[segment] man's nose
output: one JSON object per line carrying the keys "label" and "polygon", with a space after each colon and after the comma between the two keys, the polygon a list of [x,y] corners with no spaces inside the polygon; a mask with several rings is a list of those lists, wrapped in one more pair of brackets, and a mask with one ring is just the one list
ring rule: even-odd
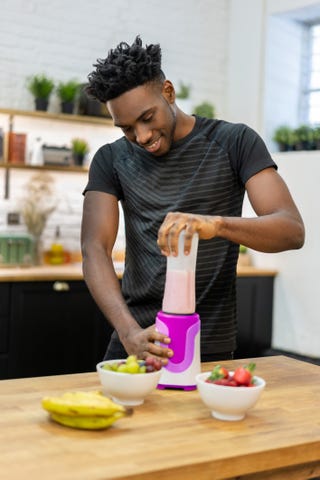
{"label": "man's nose", "polygon": [[139,145],[144,145],[149,143],[152,138],[152,130],[146,125],[140,125],[135,129],[136,141]]}

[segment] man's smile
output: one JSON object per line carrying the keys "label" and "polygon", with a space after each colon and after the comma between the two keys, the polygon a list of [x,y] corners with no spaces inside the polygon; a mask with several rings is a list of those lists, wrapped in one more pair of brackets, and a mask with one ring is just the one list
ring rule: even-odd
{"label": "man's smile", "polygon": [[153,153],[159,150],[159,149],[161,145],[161,135],[158,139],[151,144],[147,145],[143,145],[143,149],[144,147],[148,152]]}

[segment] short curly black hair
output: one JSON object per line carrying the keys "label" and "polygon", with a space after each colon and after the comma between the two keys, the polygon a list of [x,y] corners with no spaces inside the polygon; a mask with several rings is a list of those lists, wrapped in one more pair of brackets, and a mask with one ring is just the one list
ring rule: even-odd
{"label": "short curly black hair", "polygon": [[139,34],[131,46],[125,42],[121,42],[116,48],[109,51],[106,59],[98,59],[96,64],[94,64],[95,70],[88,75],[89,82],[85,89],[89,95],[104,103],[120,95],[125,92],[148,82],[164,82],[165,76],[161,69],[161,49],[159,44],[153,44],[142,47],[142,41]]}

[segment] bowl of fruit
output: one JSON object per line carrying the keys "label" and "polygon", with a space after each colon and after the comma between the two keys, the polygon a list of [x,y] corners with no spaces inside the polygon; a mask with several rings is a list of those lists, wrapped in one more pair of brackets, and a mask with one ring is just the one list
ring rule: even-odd
{"label": "bowl of fruit", "polygon": [[224,367],[217,364],[211,372],[204,372],[197,375],[196,380],[198,391],[203,402],[210,410],[213,417],[220,420],[227,420],[231,421],[242,420],[245,416],[247,411],[255,405],[259,398],[266,384],[265,380],[258,376],[254,375],[255,366],[254,362],[250,364],[238,367],[233,371],[229,371]]}
{"label": "bowl of fruit", "polygon": [[125,359],[107,360],[98,363],[96,367],[102,387],[104,395],[111,397],[113,401],[119,404],[129,406],[134,406],[143,404],[145,399],[158,385],[162,371],[162,365],[160,360],[154,357],[149,357],[144,360],[140,360],[134,355],[130,355]]}

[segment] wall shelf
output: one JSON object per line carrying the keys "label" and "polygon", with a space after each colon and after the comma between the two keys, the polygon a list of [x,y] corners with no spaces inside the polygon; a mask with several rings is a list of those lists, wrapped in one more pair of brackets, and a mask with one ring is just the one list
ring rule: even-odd
{"label": "wall shelf", "polygon": [[[80,123],[90,125],[94,127],[99,126],[114,127],[112,119],[105,117],[99,117],[84,115],[53,113],[45,111],[30,111],[4,108],[0,108],[0,115],[5,115],[8,117],[6,121],[8,124],[7,132],[14,132],[14,119],[18,117],[26,117],[31,119],[48,121],[76,123]],[[12,163],[8,162],[8,142],[5,140],[2,162],[0,162],[0,168],[5,170],[4,180],[5,184],[4,193],[4,198],[8,200],[10,192],[10,172],[17,169],[24,170],[39,170],[82,173],[88,172],[88,167],[69,165],[55,165],[47,164],[36,166],[23,163]]]}
{"label": "wall shelf", "polygon": [[37,170],[45,170],[65,172],[74,172],[85,173],[89,171],[88,167],[76,166],[70,165],[72,166],[46,165],[34,165],[20,164],[4,163],[0,163],[0,168],[11,169]]}
{"label": "wall shelf", "polygon": [[105,117],[98,117],[83,115],[69,114],[55,113],[40,111],[29,111],[10,109],[6,109],[0,108],[0,114],[5,114],[11,116],[11,117],[18,116],[37,118],[49,120],[54,120],[64,122],[77,122],[91,124],[98,124],[103,125],[114,126],[113,122],[111,118]]}

